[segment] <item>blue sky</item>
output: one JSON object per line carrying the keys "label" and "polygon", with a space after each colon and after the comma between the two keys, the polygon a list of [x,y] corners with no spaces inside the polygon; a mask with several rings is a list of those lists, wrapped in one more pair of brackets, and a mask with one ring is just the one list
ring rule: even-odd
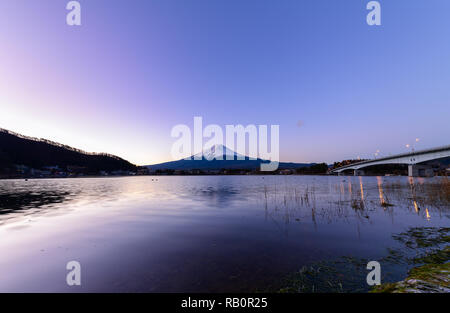
{"label": "blue sky", "polygon": [[0,126],[28,135],[47,138],[90,151],[103,151],[116,154],[138,164],[149,164],[171,160],[170,149],[175,139],[170,137],[170,129],[177,124],[193,125],[193,116],[202,116],[205,124],[280,124],[280,157],[281,161],[328,162],[357,157],[372,157],[377,149],[381,155],[406,152],[405,145],[420,137],[417,149],[449,144],[450,118],[450,2],[443,0],[382,0],[382,27],[369,27],[366,22],[368,0],[135,0],[80,0],[82,8],[82,27],[66,26],[66,0],[4,0],[0,4]]}

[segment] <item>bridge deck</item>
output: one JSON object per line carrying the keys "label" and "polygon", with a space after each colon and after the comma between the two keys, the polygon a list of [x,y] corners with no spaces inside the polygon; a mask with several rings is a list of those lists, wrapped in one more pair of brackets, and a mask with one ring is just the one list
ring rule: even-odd
{"label": "bridge deck", "polygon": [[439,152],[443,151],[450,150],[450,145],[446,145],[448,146],[443,146],[435,148],[422,150],[417,151],[413,152],[404,153],[386,157],[363,161],[340,167],[332,170],[329,172],[332,172],[344,170],[347,168],[351,168],[353,167],[376,162],[380,162],[398,158],[408,157],[426,154]]}

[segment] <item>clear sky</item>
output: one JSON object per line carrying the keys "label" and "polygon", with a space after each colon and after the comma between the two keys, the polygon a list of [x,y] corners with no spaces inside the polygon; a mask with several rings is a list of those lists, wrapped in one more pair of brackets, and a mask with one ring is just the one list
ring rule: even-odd
{"label": "clear sky", "polygon": [[408,151],[404,145],[420,138],[417,149],[450,144],[450,0],[382,0],[382,27],[369,27],[366,22],[366,0],[80,0],[82,8],[82,27],[66,26],[67,0],[1,0],[0,7],[0,126],[27,135],[46,138],[89,151],[114,153],[137,164],[150,164],[171,160],[170,149],[175,139],[170,137],[170,129],[177,124],[193,125],[193,116],[202,116],[205,124],[280,124],[280,161],[328,162],[357,157],[372,157],[376,149],[383,155]]}

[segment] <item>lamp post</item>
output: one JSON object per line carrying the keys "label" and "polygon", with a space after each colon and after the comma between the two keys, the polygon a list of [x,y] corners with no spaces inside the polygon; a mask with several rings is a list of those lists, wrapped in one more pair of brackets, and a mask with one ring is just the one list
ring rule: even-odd
{"label": "lamp post", "polygon": [[414,153],[414,144],[417,144],[420,140],[421,139],[417,138],[416,137],[415,142],[413,145],[413,149],[412,147]]}
{"label": "lamp post", "polygon": [[380,150],[379,149],[375,151],[377,152],[374,153],[375,158],[377,158],[378,154],[379,156]]}
{"label": "lamp post", "polygon": [[408,144],[404,145],[409,149],[410,147],[413,154],[415,150],[415,144],[417,144],[420,140],[420,138],[416,138],[413,144],[411,145],[412,144]]}

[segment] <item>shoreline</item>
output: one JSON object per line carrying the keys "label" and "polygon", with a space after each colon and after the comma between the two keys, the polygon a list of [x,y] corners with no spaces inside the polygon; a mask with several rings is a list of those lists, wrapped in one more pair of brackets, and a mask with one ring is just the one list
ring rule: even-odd
{"label": "shoreline", "polygon": [[[370,293],[450,293],[450,263],[449,262],[442,264],[428,264],[413,268],[408,272],[408,276],[404,280],[393,283],[384,283],[370,291]],[[448,250],[449,246],[445,249]]]}
{"label": "shoreline", "polygon": [[[185,175],[179,174],[172,174],[168,175],[160,174],[136,175],[107,175],[109,176],[97,175],[74,176],[72,177],[0,177],[0,180],[30,180],[53,179],[66,179],[89,178],[108,178],[131,177],[194,177],[217,176],[319,176],[342,177],[356,177],[352,175],[343,176],[324,174],[288,174],[290,175],[276,173],[272,174],[268,173],[266,174],[189,174]],[[406,175],[364,175],[363,177],[411,177]],[[422,178],[436,178],[434,177],[442,178],[449,177],[445,175],[437,175],[430,177],[419,177]],[[413,178],[418,178],[418,176]]]}

